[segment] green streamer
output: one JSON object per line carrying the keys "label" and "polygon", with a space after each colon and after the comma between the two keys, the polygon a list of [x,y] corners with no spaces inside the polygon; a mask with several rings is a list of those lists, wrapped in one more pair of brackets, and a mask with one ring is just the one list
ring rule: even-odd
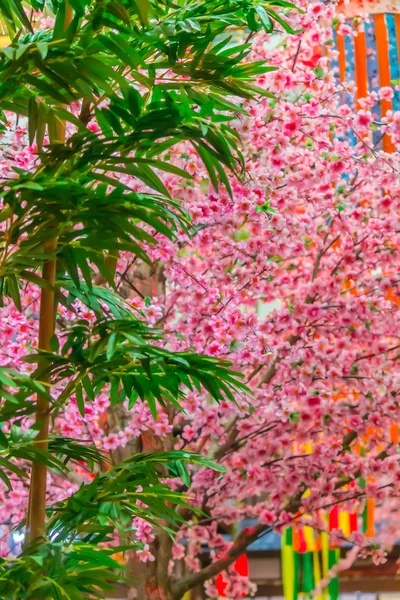
{"label": "green streamer", "polygon": [[298,600],[299,586],[300,573],[300,569],[299,556],[297,551],[294,551],[294,577],[293,596],[293,600]]}
{"label": "green streamer", "polygon": [[307,552],[302,555],[303,571],[303,583],[302,590],[305,594],[310,595],[314,588],[313,563],[312,558],[312,552]]}
{"label": "green streamer", "polygon": [[[337,576],[333,577],[328,585],[329,599],[332,600],[337,600],[339,595],[339,580]],[[338,563],[339,557],[339,549],[329,549],[328,560],[329,570]]]}

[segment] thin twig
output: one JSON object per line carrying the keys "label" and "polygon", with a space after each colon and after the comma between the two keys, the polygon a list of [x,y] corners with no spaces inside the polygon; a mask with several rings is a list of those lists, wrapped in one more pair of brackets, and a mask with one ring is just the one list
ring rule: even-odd
{"label": "thin twig", "polygon": [[300,41],[299,41],[295,56],[294,55],[294,59],[292,67],[292,72],[296,71],[295,70],[296,65],[298,57],[300,52],[302,42],[301,38]]}

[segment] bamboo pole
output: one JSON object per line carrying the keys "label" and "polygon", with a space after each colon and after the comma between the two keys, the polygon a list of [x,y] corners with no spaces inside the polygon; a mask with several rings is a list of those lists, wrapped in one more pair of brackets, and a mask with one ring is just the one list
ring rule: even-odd
{"label": "bamboo pole", "polygon": [[[45,464],[35,461],[32,465],[26,532],[26,542],[28,543],[44,535],[45,519],[47,468]],[[43,267],[43,279],[51,285],[53,289],[42,289],[40,305],[39,334],[39,349],[50,350],[50,340],[55,331],[55,301],[54,288],[56,272],[56,260],[52,259],[46,262]],[[49,400],[38,393],[35,422],[41,424],[40,430],[35,440],[35,445],[42,450],[47,450],[49,430]],[[46,244],[45,251],[51,253],[55,251],[57,246],[57,241],[55,237]],[[42,377],[43,383],[50,384],[50,376]]]}
{"label": "bamboo pole", "polygon": [[[47,468],[45,464],[33,460],[30,484],[25,543],[28,544],[37,539],[43,537],[45,531],[47,479]],[[49,284],[49,288],[41,288],[38,346],[40,350],[49,351],[51,339],[55,333],[56,307],[55,295],[56,265],[56,257],[44,262],[42,275],[43,279]],[[35,444],[38,449],[47,450],[48,446],[50,411],[50,404],[47,398],[42,395],[38,394],[37,399],[35,422],[41,425],[39,432],[35,440]],[[58,122],[55,132],[51,134],[51,142],[64,143],[66,131],[65,123]],[[45,253],[54,254],[57,247],[57,238],[52,238],[44,246]],[[64,27],[67,28],[72,19],[72,9],[67,2]],[[44,376],[41,381],[50,385],[50,376]],[[42,361],[41,366],[45,366],[46,361]]]}

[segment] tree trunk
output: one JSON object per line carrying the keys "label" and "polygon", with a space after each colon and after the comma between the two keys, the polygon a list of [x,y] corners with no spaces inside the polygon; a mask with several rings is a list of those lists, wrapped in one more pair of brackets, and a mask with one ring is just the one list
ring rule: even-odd
{"label": "tree trunk", "polygon": [[[44,535],[46,498],[46,485],[47,469],[45,464],[38,462],[33,462],[30,484],[26,532],[26,544]],[[39,349],[50,351],[50,340],[55,331],[55,295],[53,289],[42,289],[40,307],[39,334]],[[49,402],[46,397],[38,394],[35,422],[41,424],[40,430],[35,440],[35,445],[42,450],[47,450],[49,430]],[[50,260],[43,265],[43,277],[52,287],[55,283],[56,265],[56,260]],[[55,251],[57,244],[57,240],[53,239],[46,244],[45,251],[50,253]],[[50,383],[49,376],[41,378],[44,383]]]}
{"label": "tree trunk", "polygon": [[143,263],[135,270],[133,282],[137,290],[145,297],[151,297],[153,296],[160,297],[165,297],[165,286],[166,282],[162,266],[158,264],[151,266],[145,263]]}
{"label": "tree trunk", "polygon": [[135,598],[138,600],[173,600],[173,598],[170,586],[171,581],[168,572],[168,567],[171,557],[172,541],[168,533],[161,529],[157,529],[155,539],[150,549],[156,560],[144,563],[139,560],[135,555],[130,558],[128,565],[128,576],[131,582],[131,588],[128,594],[128,599]]}
{"label": "tree trunk", "polygon": [[[171,582],[168,572],[168,568],[172,555],[172,547],[173,543],[168,533],[158,527],[155,533],[155,539],[149,548],[156,560],[143,563],[134,554],[130,558],[128,564],[128,571],[127,575],[131,582],[131,588],[128,594],[128,599],[135,598],[139,600],[173,600],[170,586]],[[132,289],[143,297],[165,297],[165,279],[162,266],[156,264],[152,266],[142,263],[135,271],[131,280],[126,282],[132,284]],[[136,442],[137,451],[147,453],[171,450],[174,444],[172,436],[162,439],[155,435],[152,431],[148,430],[142,434]]]}

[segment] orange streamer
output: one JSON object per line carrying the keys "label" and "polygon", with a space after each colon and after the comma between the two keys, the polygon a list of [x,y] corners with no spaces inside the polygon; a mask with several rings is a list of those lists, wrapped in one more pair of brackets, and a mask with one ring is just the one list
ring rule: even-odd
{"label": "orange streamer", "polygon": [[301,540],[300,533],[298,530],[294,530],[293,533],[293,549],[298,552],[300,550]]}
{"label": "orange streamer", "polygon": [[398,306],[400,305],[400,298],[396,295],[394,294],[393,289],[389,289],[385,297],[385,300],[390,300],[390,301]]}
{"label": "orange streamer", "polygon": [[368,498],[367,501],[367,525],[366,534],[365,532],[366,537],[370,538],[374,537],[375,529],[374,517],[375,509],[375,502],[373,498]]}
{"label": "orange streamer", "polygon": [[[375,14],[375,22],[376,42],[378,67],[381,87],[387,86],[391,86],[390,66],[389,59],[389,49],[387,29],[384,14]],[[394,152],[395,148],[390,137],[385,135],[382,141],[383,150],[387,152]],[[382,116],[384,116],[388,110],[392,110],[392,105],[391,101],[382,99],[380,103],[381,107]]]}
{"label": "orange streamer", "polygon": [[391,443],[395,444],[396,446],[399,442],[399,429],[397,424],[392,424],[390,427],[390,439]]}
{"label": "orange streamer", "polygon": [[354,39],[355,57],[355,80],[357,88],[357,100],[358,100],[367,96],[368,88],[367,63],[367,49],[365,32],[359,32]]}
{"label": "orange streamer", "polygon": [[339,55],[338,62],[339,60],[339,66],[340,82],[343,83],[345,79],[346,68],[345,53],[345,45],[344,38],[343,36],[338,34],[337,37],[337,44]]}
{"label": "orange streamer", "polygon": [[396,34],[397,40],[398,58],[399,64],[400,62],[400,14],[396,14],[395,17]]}

